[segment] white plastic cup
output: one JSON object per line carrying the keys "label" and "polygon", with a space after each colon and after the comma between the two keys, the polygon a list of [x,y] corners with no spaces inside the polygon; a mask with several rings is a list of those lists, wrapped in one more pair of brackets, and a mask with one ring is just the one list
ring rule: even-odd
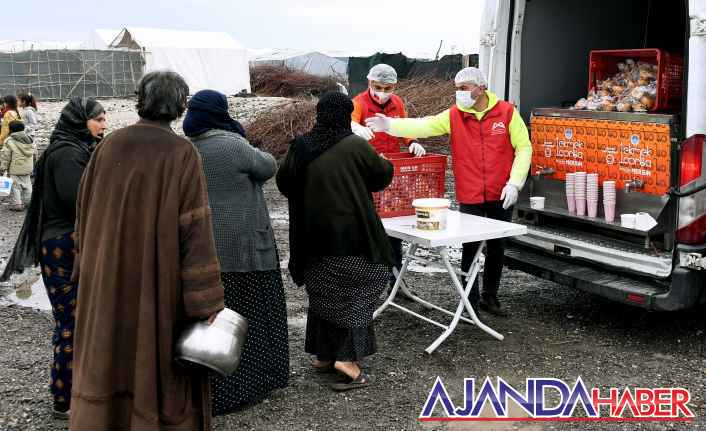
{"label": "white plastic cup", "polygon": [[539,210],[544,209],[545,205],[545,197],[530,197],[530,206],[532,209]]}
{"label": "white plastic cup", "polygon": [[604,210],[605,218],[606,222],[611,223],[613,223],[615,219],[615,202],[604,202]]}
{"label": "white plastic cup", "polygon": [[574,195],[567,194],[566,199],[567,197],[567,208],[570,214],[571,213],[575,213],[576,211],[576,200]]}

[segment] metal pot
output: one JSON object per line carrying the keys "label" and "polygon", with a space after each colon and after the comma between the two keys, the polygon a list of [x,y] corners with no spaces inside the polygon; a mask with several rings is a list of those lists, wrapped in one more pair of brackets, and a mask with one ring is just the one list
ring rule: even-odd
{"label": "metal pot", "polygon": [[230,376],[237,370],[245,341],[248,328],[248,323],[246,318],[232,310],[224,307],[217,315],[212,324],[202,321],[194,323],[182,333],[176,345],[176,360],[194,363],[204,366],[224,376]]}

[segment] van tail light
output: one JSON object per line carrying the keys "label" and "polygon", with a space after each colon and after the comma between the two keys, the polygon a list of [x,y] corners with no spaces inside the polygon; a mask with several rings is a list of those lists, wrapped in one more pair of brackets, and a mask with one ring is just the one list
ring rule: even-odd
{"label": "van tail light", "polygon": [[[681,198],[680,203],[679,226],[676,236],[679,243],[696,245],[706,243],[706,192],[702,191],[687,197]],[[703,172],[704,135],[694,135],[682,143],[681,150],[680,175],[680,186],[683,187],[701,177]]]}
{"label": "van tail light", "polygon": [[681,188],[682,187],[695,180],[701,176],[702,172],[702,161],[703,153],[704,135],[695,135],[683,142],[681,149],[680,183]]}

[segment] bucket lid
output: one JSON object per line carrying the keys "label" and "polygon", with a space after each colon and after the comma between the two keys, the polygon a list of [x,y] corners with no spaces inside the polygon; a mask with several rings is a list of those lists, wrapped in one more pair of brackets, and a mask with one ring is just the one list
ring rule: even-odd
{"label": "bucket lid", "polygon": [[412,202],[412,206],[416,208],[448,208],[450,205],[450,200],[442,198],[422,198],[420,199],[416,199]]}

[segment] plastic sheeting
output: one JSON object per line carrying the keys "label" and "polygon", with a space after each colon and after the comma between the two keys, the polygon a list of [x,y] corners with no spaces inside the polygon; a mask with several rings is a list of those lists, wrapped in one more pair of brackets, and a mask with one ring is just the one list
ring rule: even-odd
{"label": "plastic sheeting", "polygon": [[294,51],[284,50],[261,54],[254,53],[251,57],[251,64],[254,66],[278,66],[300,71],[316,76],[325,77],[330,77],[338,79],[345,79],[347,74],[347,59],[341,59],[332,57],[316,51]]}
{"label": "plastic sheeting", "polygon": [[[379,53],[370,57],[350,58],[348,64],[348,77],[350,94],[355,95],[365,90],[368,85],[367,74],[371,67],[380,63],[388,64],[396,69],[399,80],[417,76],[431,76],[443,80],[452,80],[455,75],[463,66],[463,56],[459,54],[446,56],[436,61],[432,60],[428,61],[411,59],[402,54],[383,54]],[[470,59],[471,66],[477,66],[478,56],[473,54]]]}
{"label": "plastic sheeting", "polygon": [[186,81],[192,94],[203,89],[213,89],[229,95],[237,94],[244,90],[250,93],[250,80],[247,51],[227,33],[182,31],[127,27],[123,30],[111,46],[135,49],[142,49],[145,54],[145,72],[160,70],[171,70],[180,74]]}

